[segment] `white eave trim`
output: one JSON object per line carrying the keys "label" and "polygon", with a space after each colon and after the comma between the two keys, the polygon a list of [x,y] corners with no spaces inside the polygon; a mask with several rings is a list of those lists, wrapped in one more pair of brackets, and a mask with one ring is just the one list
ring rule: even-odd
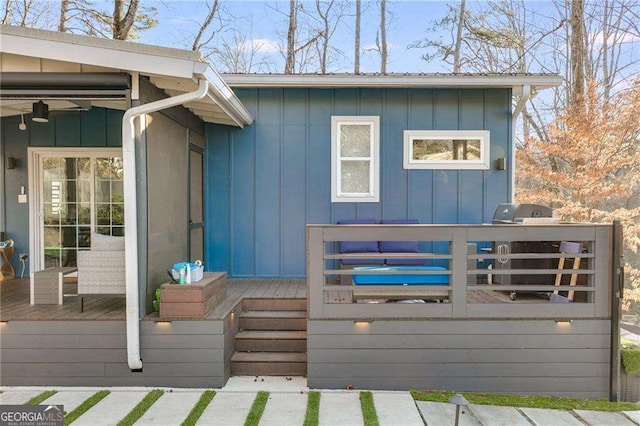
{"label": "white eave trim", "polygon": [[233,91],[215,70],[207,64],[206,68],[200,68],[201,76],[209,82],[209,95],[214,102],[241,128],[253,123],[253,117],[242,103],[237,97]]}
{"label": "white eave trim", "polygon": [[184,79],[195,82],[196,88],[200,79],[204,79],[209,83],[208,102],[215,104],[228,116],[230,121],[241,127],[249,125],[253,122],[253,117],[232,90],[214,69],[200,57],[198,52],[113,40],[19,27],[0,25],[0,33],[2,37],[1,52],[4,53],[57,61],[90,65],[127,73],[146,75],[163,79]]}
{"label": "white eave trim", "polygon": [[525,85],[541,89],[558,86],[562,83],[562,77],[557,75],[537,74],[497,74],[493,75],[481,74],[402,74],[380,75],[342,75],[338,74],[318,75],[250,74],[223,74],[223,78],[230,87],[257,87],[292,88],[296,87],[317,88],[349,88],[353,87],[384,88],[511,88],[518,89]]}

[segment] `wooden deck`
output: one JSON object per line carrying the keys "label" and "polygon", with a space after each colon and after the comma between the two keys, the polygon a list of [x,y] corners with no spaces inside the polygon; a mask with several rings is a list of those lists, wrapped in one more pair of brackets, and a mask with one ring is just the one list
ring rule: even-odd
{"label": "wooden deck", "polygon": [[[15,279],[2,282],[0,286],[0,321],[14,321],[18,320],[29,321],[84,320],[95,321],[125,321],[125,298],[103,297],[90,297],[85,300],[84,312],[79,312],[76,297],[64,297],[64,305],[29,305],[29,279]],[[221,319],[244,298],[306,298],[306,280],[302,279],[229,279],[226,297],[206,319]],[[76,292],[76,284],[72,282],[67,282],[64,290],[65,294]],[[157,319],[157,314],[150,314],[147,319]]]}

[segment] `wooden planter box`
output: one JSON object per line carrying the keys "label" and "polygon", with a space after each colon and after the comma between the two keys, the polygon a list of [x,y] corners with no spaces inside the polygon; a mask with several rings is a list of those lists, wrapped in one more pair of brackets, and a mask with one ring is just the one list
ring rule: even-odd
{"label": "wooden planter box", "polygon": [[196,283],[190,284],[173,284],[167,283],[161,285],[161,289],[159,317],[167,319],[171,318],[190,319],[202,319],[215,308],[218,303],[226,297],[227,278],[225,273],[211,272],[213,273],[204,273],[202,280]]}

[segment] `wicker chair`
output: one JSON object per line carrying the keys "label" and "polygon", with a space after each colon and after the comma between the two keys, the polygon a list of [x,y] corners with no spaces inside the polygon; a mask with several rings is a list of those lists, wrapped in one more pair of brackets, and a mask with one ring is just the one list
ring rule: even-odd
{"label": "wicker chair", "polygon": [[84,298],[88,296],[114,296],[121,297],[125,295],[126,288],[125,281],[125,260],[124,237],[113,237],[96,234],[92,234],[91,251],[78,251],[77,262],[78,274],[78,304],[81,313],[83,309]]}

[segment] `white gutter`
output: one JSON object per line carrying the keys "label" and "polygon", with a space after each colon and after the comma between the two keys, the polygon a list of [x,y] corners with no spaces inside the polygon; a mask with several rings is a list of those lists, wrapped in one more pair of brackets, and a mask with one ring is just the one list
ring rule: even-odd
{"label": "white gutter", "polygon": [[210,83],[205,79],[199,79],[199,86],[196,91],[138,106],[131,108],[125,112],[123,117],[122,134],[124,178],[125,241],[126,245],[125,257],[126,277],[126,315],[128,364],[131,370],[142,370],[142,362],[140,354],[139,315],[139,305],[137,219],[136,164],[135,147],[134,120],[141,115],[158,111],[201,99],[207,95]]}
{"label": "white gutter", "polygon": [[516,155],[516,147],[515,143],[516,133],[517,118],[524,108],[530,96],[531,92],[531,85],[524,85],[521,92],[520,97],[512,115],[512,142],[511,165],[511,171],[510,169],[511,177],[511,202],[515,202],[515,184],[516,186],[515,177]]}

